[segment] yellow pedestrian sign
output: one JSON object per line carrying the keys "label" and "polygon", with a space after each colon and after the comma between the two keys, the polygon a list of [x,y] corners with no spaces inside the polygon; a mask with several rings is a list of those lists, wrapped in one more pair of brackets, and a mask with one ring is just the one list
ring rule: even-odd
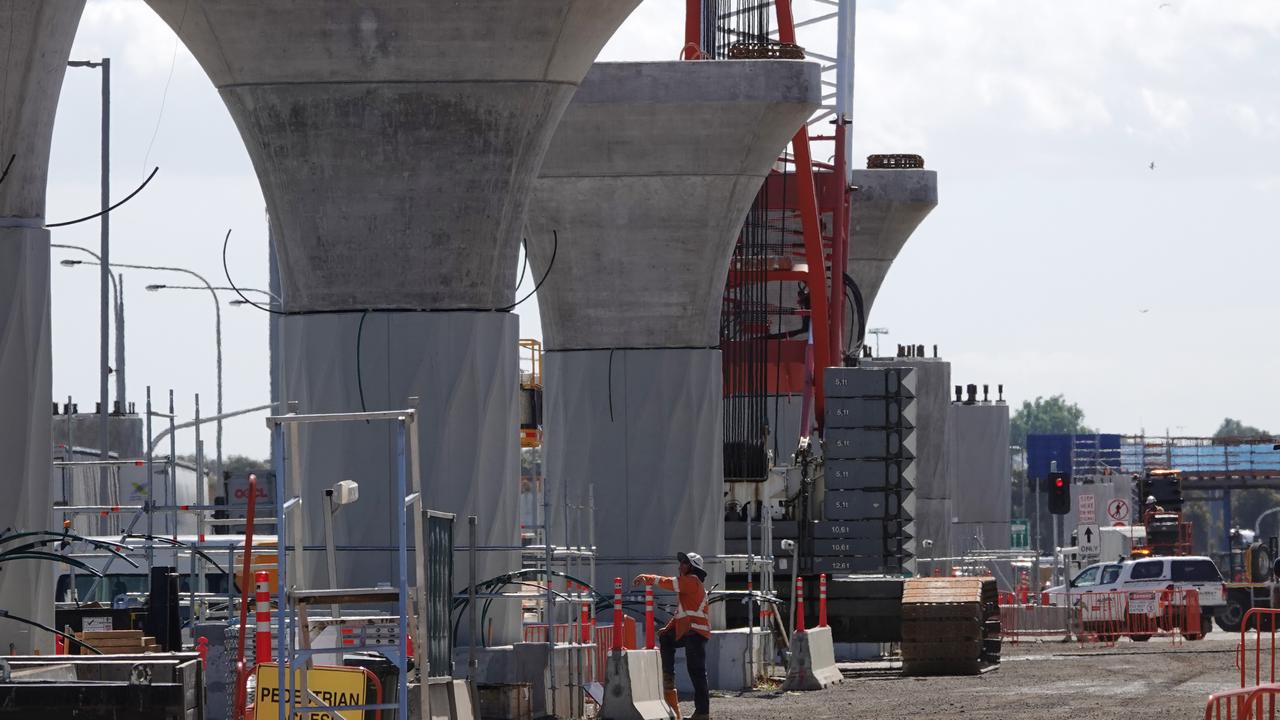
{"label": "yellow pedestrian sign", "polygon": [[319,699],[318,703],[305,697],[301,691],[302,680],[301,671],[294,670],[293,686],[284,693],[280,692],[278,666],[273,663],[258,665],[256,675],[255,706],[255,717],[259,720],[273,720],[279,717],[282,694],[286,702],[291,693],[294,701],[295,718],[302,720],[364,720],[364,712],[359,710],[341,710],[334,714],[318,708],[319,705],[335,707],[366,705],[366,675],[362,668],[330,667],[316,667],[307,672],[307,691]]}

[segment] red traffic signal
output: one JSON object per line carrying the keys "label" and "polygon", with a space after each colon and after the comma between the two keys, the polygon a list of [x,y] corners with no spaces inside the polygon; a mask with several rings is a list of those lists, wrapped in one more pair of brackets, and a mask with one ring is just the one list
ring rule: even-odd
{"label": "red traffic signal", "polygon": [[1064,515],[1070,512],[1071,501],[1069,481],[1062,472],[1052,471],[1049,475],[1049,496],[1048,501],[1049,513],[1057,515]]}

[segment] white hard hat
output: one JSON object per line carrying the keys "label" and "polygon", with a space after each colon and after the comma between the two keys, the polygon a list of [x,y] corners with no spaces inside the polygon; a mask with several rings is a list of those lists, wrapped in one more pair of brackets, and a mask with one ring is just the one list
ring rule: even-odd
{"label": "white hard hat", "polygon": [[1146,502],[1149,504],[1153,504],[1157,502],[1156,497],[1152,495],[1147,497]]}
{"label": "white hard hat", "polygon": [[676,557],[680,562],[689,564],[693,569],[696,574],[705,579],[707,574],[704,565],[703,559],[699,554],[691,552],[679,552]]}

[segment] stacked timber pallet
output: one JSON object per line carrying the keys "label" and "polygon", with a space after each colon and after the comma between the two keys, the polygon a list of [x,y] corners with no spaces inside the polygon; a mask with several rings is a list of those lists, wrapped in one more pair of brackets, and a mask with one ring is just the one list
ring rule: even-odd
{"label": "stacked timber pallet", "polygon": [[902,639],[901,648],[904,673],[911,675],[953,675],[976,674],[997,665],[1000,660],[1000,626],[996,584],[994,578],[914,578],[905,581],[902,605]]}
{"label": "stacked timber pallet", "polygon": [[[135,654],[160,652],[160,648],[153,637],[144,635],[142,630],[113,630],[109,631],[92,631],[75,633],[75,638],[99,650],[104,654]],[[91,655],[96,653],[86,648],[80,648],[80,655]]]}

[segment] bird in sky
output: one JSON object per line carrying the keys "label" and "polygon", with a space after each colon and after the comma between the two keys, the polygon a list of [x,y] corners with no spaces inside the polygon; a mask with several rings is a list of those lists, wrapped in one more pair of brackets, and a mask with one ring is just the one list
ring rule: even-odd
{"label": "bird in sky", "polygon": [[1172,7],[1172,3],[1163,3],[1158,6],[1158,9],[1163,9]]}
{"label": "bird in sky", "polygon": [[1148,308],[1142,308],[1144,309],[1139,309],[1139,314],[1145,314],[1149,313],[1150,309]]}
{"label": "bird in sky", "polygon": [[1149,165],[1149,169],[1153,171],[1156,167],[1156,165],[1153,160]]}

